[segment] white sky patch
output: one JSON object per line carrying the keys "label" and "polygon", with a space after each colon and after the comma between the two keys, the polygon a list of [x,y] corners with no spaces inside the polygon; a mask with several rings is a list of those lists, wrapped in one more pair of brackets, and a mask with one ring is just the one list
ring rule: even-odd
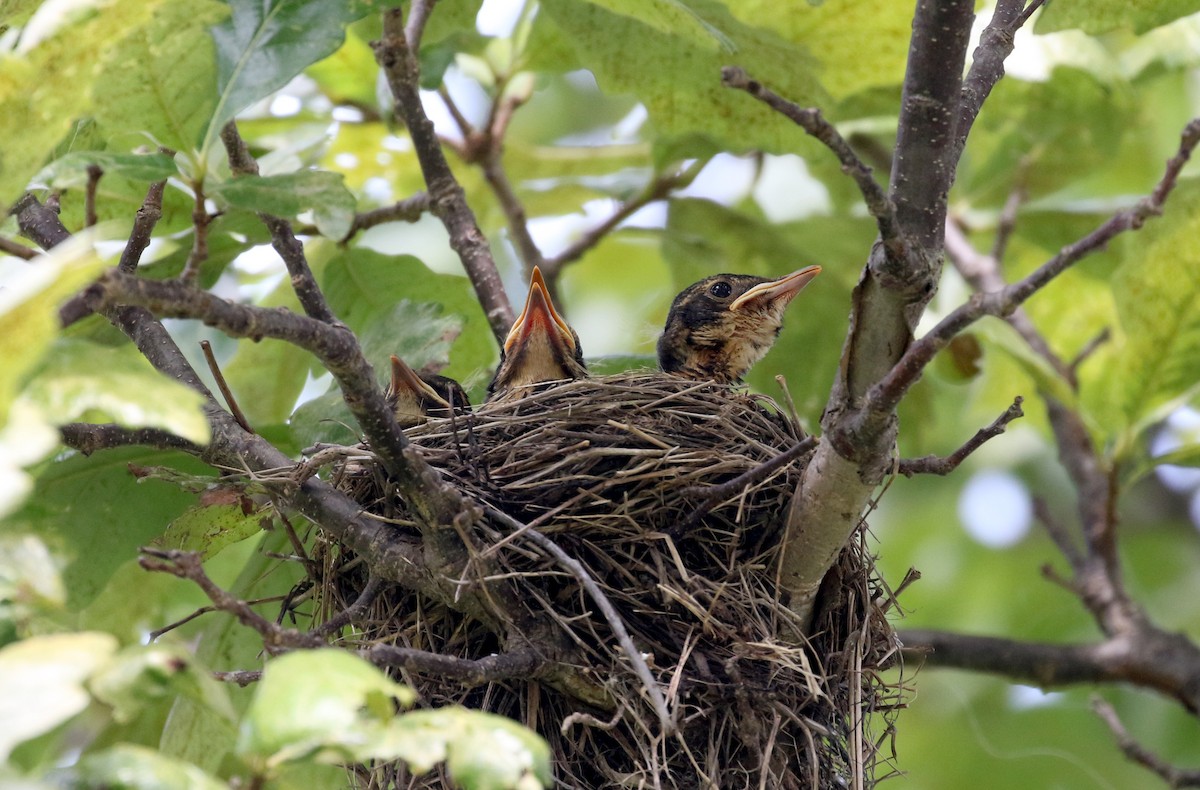
{"label": "white sky patch", "polygon": [[712,158],[690,185],[676,194],[682,197],[707,199],[725,205],[731,205],[743,199],[750,193],[754,181],[756,168],[752,160],[736,157],[726,153],[720,153]]}
{"label": "white sky patch", "polygon": [[974,475],[961,492],[958,504],[958,515],[968,534],[978,542],[990,548],[1005,548],[1017,544],[1029,531],[1033,517],[1032,496],[1020,479],[1008,472],[995,470],[985,470]]}
{"label": "white sky patch", "polygon": [[[1200,444],[1200,412],[1192,408],[1184,407],[1172,413],[1150,443],[1150,455],[1154,457],[1170,453],[1187,445]],[[1200,488],[1200,468],[1164,464],[1156,467],[1155,474],[1163,485],[1176,492],[1185,493]],[[1193,523],[1200,524],[1196,517],[1195,510],[1193,505]]]}
{"label": "white sky patch", "polygon": [[275,117],[289,117],[298,114],[302,108],[302,103],[299,97],[284,93],[278,93],[272,98],[269,108],[269,113]]}
{"label": "white sky patch", "polygon": [[519,19],[525,0],[484,0],[476,19],[476,28],[482,35],[506,38],[511,36]]}
{"label": "white sky patch", "polygon": [[1059,703],[1064,695],[1060,692],[1048,692],[1033,686],[1014,684],[1009,687],[1008,694],[1008,706],[1014,710],[1027,710],[1036,708],[1052,706]]}
{"label": "white sky patch", "polygon": [[815,215],[827,215],[833,210],[828,188],[811,175],[804,160],[796,155],[766,156],[762,173],[753,189],[753,196],[771,223],[779,223],[798,220]]}

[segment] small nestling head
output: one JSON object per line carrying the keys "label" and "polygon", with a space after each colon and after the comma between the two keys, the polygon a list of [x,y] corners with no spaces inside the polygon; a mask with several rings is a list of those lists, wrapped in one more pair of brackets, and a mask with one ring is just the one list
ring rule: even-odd
{"label": "small nestling head", "polygon": [[557,311],[551,301],[541,271],[535,266],[524,309],[509,332],[501,351],[501,361],[489,388],[489,397],[496,397],[544,382],[575,379],[585,377],[587,373],[578,336]]}
{"label": "small nestling head", "polygon": [[721,274],[706,278],[684,289],[674,300],[657,347],[660,370],[693,379],[731,383],[739,381],[751,367],[764,356],[777,339],[787,305],[822,269],[818,266],[808,266],[776,280],[749,275]]}
{"label": "small nestling head", "polygon": [[471,411],[467,396],[458,382],[450,378],[434,374],[418,374],[399,357],[391,355],[391,378],[386,395],[395,413],[397,421],[404,428],[423,423],[428,417],[448,417],[454,414],[463,414]]}

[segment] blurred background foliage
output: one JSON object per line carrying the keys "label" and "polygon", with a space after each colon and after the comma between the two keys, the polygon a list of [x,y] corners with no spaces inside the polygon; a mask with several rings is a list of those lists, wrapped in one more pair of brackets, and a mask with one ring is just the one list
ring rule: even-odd
{"label": "blurred background foliage", "polygon": [[[207,431],[187,390],[159,379],[100,318],[59,332],[53,307],[117,257],[150,181],[169,177],[162,217],[141,271],[147,277],[175,277],[191,250],[194,189],[222,212],[211,225],[201,283],[227,298],[295,308],[288,278],[254,212],[267,211],[315,228],[305,249],[336,314],[359,335],[378,372],[391,352],[459,378],[478,401],[497,357],[489,327],[435,217],[378,225],[345,239],[354,215],[407,198],[425,187],[409,139],[396,124],[369,43],[380,34],[379,1],[0,0],[0,206],[12,206],[25,190],[58,195],[66,227],[82,230],[88,164],[101,165],[95,229],[34,265],[0,251],[0,516],[0,646],[51,634],[102,633],[129,647],[206,603],[193,585],[136,567],[136,547],[161,538],[173,521],[179,545],[208,548],[211,577],[246,598],[280,600],[299,576],[266,553],[290,551],[279,532],[226,523],[187,486],[129,472],[130,465],[204,475],[200,463],[180,455],[133,448],[86,458],[58,449],[52,427],[78,418],[157,426],[203,442]],[[642,208],[562,273],[558,294],[596,370],[648,365],[672,295],[694,280],[721,271],[777,275],[817,262],[825,271],[792,306],[781,340],[748,379],[750,387],[781,399],[782,376],[800,417],[815,429],[837,368],[851,292],[876,234],[856,191],[829,155],[784,119],[718,82],[720,66],[736,63],[789,99],[819,106],[886,179],[907,49],[912,4],[878,0],[541,0],[441,0],[425,35],[422,62],[427,109],[453,148],[468,142],[442,99],[446,95],[472,125],[484,124],[497,94],[522,100],[504,137],[503,163],[542,255],[555,256],[660,177],[687,169],[686,186]],[[1057,2],[1018,35],[1015,53],[968,140],[949,210],[980,250],[991,248],[1010,194],[1025,194],[1003,263],[1014,280],[1153,188],[1185,122],[1200,110],[1200,3]],[[1096,628],[1073,596],[1042,577],[1040,566],[1062,562],[1032,513],[1034,497],[1068,521],[1075,496],[1056,460],[1036,393],[1063,387],[999,322],[985,322],[941,357],[901,406],[900,455],[946,454],[1024,394],[1027,415],[948,478],[896,479],[869,520],[883,575],[894,585],[914,566],[924,577],[902,595],[906,625],[1044,641],[1090,641]],[[1200,637],[1200,419],[1194,407],[1200,375],[1200,187],[1186,177],[1163,216],[1076,266],[1026,305],[1058,354],[1069,360],[1105,329],[1112,334],[1079,368],[1079,407],[1123,478],[1121,551],[1131,592],[1162,625]],[[1081,688],[1047,694],[996,678],[906,667],[913,701],[896,723],[897,786],[1120,788],[1149,785],[1150,776],[1121,757]],[[79,698],[45,728],[11,737],[11,776],[65,763],[119,743],[142,745],[220,776],[237,770],[232,710],[245,711],[254,690],[229,687],[218,694],[137,692],[140,715],[127,717],[104,695],[64,682],[56,687]],[[356,434],[327,373],[307,354],[279,341],[235,342],[192,323],[166,322],[199,370],[198,340],[209,339],[254,428],[292,455],[317,440],[351,440]],[[1200,765],[1198,723],[1172,703],[1136,689],[1103,688],[1133,733],[1173,763]],[[478,166],[450,156],[515,302],[526,278],[503,208]],[[163,642],[191,646],[201,667],[234,669],[258,666],[256,638],[224,617],[208,615],[174,630]],[[215,130],[234,115],[263,170],[254,183],[232,180]],[[949,266],[923,327],[958,305],[969,291]],[[233,537],[214,547],[192,534],[198,522]],[[6,217],[0,235],[18,240],[15,218]]]}

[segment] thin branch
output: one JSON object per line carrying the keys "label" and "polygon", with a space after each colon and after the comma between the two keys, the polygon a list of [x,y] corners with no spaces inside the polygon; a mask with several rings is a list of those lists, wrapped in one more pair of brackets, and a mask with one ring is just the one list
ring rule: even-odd
{"label": "thin branch", "polygon": [[87,166],[87,182],[85,192],[85,227],[91,227],[97,224],[98,220],[96,205],[96,196],[99,182],[104,174],[103,169],[93,163]]}
{"label": "thin branch", "polygon": [[[386,206],[363,212],[357,213],[348,232],[340,241],[343,245],[360,232],[382,224],[393,222],[416,223],[430,208],[430,198],[426,192],[419,192],[409,197]],[[301,226],[295,231],[299,235],[312,235],[317,233],[316,226]]]}
{"label": "thin branch", "polygon": [[658,717],[664,736],[674,733],[676,728],[675,720],[668,708],[660,686],[654,678],[641,652],[636,648],[619,614],[584,566],[568,554],[550,538],[491,505],[485,503],[484,507],[490,516],[532,542],[548,553],[574,576],[601,612],[630,663],[634,672],[642,682]]}
{"label": "thin branch", "polygon": [[973,54],[971,67],[963,82],[956,131],[957,136],[956,147],[960,155],[966,139],[981,108],[994,86],[1004,76],[1004,62],[1013,49],[1016,33],[1027,20],[1029,15],[1043,0],[1035,0],[1025,9],[1025,0],[998,0],[991,19],[981,34],[979,43]]}
{"label": "thin branch", "polygon": [[419,51],[425,27],[437,1],[438,0],[412,0],[408,20],[404,30],[405,37],[409,50],[415,54]]}
{"label": "thin branch", "polygon": [[724,67],[721,72],[724,86],[742,90],[782,114],[824,145],[837,157],[843,169],[855,182],[864,199],[868,211],[875,219],[882,239],[887,243],[893,242],[899,235],[895,207],[883,188],[875,179],[871,168],[863,162],[834,126],[824,119],[819,109],[802,107],[781,97],[751,77],[740,67]]}
{"label": "thin branch", "polygon": [[1200,709],[1200,650],[1184,636],[1148,628],[1135,635],[1110,638],[1098,643],[1084,644],[1050,644],[920,629],[906,629],[897,633],[908,660],[922,660],[929,666],[985,672],[1042,688],[1053,688],[1078,684],[1123,682],[1154,690],[1177,701],[1195,715]]}
{"label": "thin branch", "polygon": [[263,674],[262,670],[239,670],[235,671],[212,671],[211,676],[218,681],[235,683],[239,686],[243,688],[261,680]]}
{"label": "thin branch", "polygon": [[1025,156],[1018,165],[1013,187],[1010,192],[998,218],[995,238],[989,256],[997,262],[997,268],[1004,259],[1009,241],[1016,227],[1019,212],[1027,197],[1026,179],[1031,160]]}
{"label": "thin branch", "polygon": [[1200,141],[1200,118],[1196,118],[1184,128],[1178,152],[1168,162],[1164,175],[1150,194],[1131,207],[1117,212],[1108,220],[1089,234],[1069,245],[1027,277],[997,292],[975,295],[967,302],[952,312],[921,339],[913,343],[889,373],[868,394],[870,410],[890,414],[936,353],[965,328],[984,316],[1007,316],[1031,296],[1076,262],[1105,246],[1121,233],[1139,229],[1148,218],[1161,214],[1165,201],[1176,185],[1179,174]]}
{"label": "thin branch", "polygon": [[163,180],[154,183],[148,188],[146,196],[136,214],[131,232],[118,264],[118,270],[131,274],[136,271],[142,255],[152,239],[153,230],[162,216],[162,202],[167,181]]}
{"label": "thin branch", "polygon": [[[302,243],[297,239],[289,221],[261,212],[259,216],[272,235],[272,245],[286,265],[290,276],[293,289],[306,314],[314,319],[331,324],[338,323],[317,283],[308,264]],[[259,169],[246,144],[239,134],[235,122],[230,121],[221,130],[220,137],[225,147],[231,169],[235,175],[258,174]]]}
{"label": "thin branch", "polygon": [[0,236],[0,252],[8,254],[26,260],[31,260],[38,256],[38,252],[17,242],[11,240],[6,237]]}
{"label": "thin branch", "polygon": [[373,43],[376,57],[384,71],[396,103],[396,112],[408,128],[431,198],[432,209],[446,227],[452,247],[459,256],[470,279],[498,342],[502,342],[515,318],[486,240],[447,162],[434,128],[425,111],[419,95],[419,67],[414,51],[408,46],[400,9],[390,9],[384,12],[383,40]]}
{"label": "thin branch", "polygon": [[212,216],[208,213],[202,183],[192,183],[194,201],[192,214],[193,230],[193,245],[180,275],[181,280],[189,284],[195,284],[202,264],[207,260],[209,255],[207,242],[208,230],[212,221]]}
{"label": "thin branch", "polygon": [[369,608],[384,588],[384,581],[376,576],[370,576],[356,600],[347,607],[310,632],[325,639],[343,628],[359,620],[365,616]]}
{"label": "thin branch", "polygon": [[944,476],[955,470],[964,460],[989,440],[1005,432],[1007,425],[1014,420],[1025,415],[1022,409],[1023,397],[1017,396],[1007,410],[988,426],[980,430],[969,440],[948,456],[942,457],[931,455],[915,459],[901,459],[898,464],[898,472],[909,478],[917,474],[932,474]]}
{"label": "thin branch", "polygon": [[1130,735],[1120,720],[1114,708],[1107,701],[1095,696],[1092,700],[1092,709],[1106,724],[1112,733],[1118,746],[1127,758],[1143,766],[1159,776],[1170,788],[1200,787],[1200,770],[1187,770],[1171,765],[1156,754],[1139,743]]}
{"label": "thin branch", "polygon": [[1111,330],[1106,327],[1090,340],[1084,346],[1068,364],[1069,368],[1073,374],[1077,372],[1078,368],[1096,351],[1111,339]]}
{"label": "thin branch", "polygon": [[57,210],[52,209],[50,200],[43,206],[32,193],[26,193],[10,208],[10,214],[16,216],[21,233],[47,251],[71,237],[71,233],[61,224]]}
{"label": "thin branch", "polygon": [[1043,525],[1056,546],[1066,559],[1076,574],[1080,573],[1083,567],[1083,558],[1073,536],[1051,511],[1043,497],[1033,497],[1033,510],[1036,517]]}
{"label": "thin branch", "polygon": [[460,495],[416,452],[411,450],[352,332],[342,325],[333,325],[286,310],[236,304],[178,281],[152,281],[111,270],[61,308],[60,317],[65,327],[89,313],[119,305],[141,306],[162,317],[198,319],[233,337],[258,339],[268,337],[286,340],[315,354],[337,381],[351,410],[384,467],[394,479],[427,528],[440,531],[466,510]]}
{"label": "thin branch", "polygon": [[252,609],[249,603],[234,596],[215,584],[205,573],[199,553],[176,550],[162,550],[143,546],[139,563],[144,569],[154,572],[163,572],[191,581],[201,588],[216,609],[232,614],[243,624],[255,630],[262,638],[267,652],[276,653],[287,649],[320,647],[324,641],[313,635],[282,627],[260,615]]}
{"label": "thin branch", "polygon": [[249,425],[234,396],[218,364],[209,341],[201,340],[200,345],[210,371],[226,403],[228,409],[240,427],[248,433],[256,433]]}
{"label": "thin branch", "polygon": [[816,437],[808,436],[789,449],[733,479],[717,485],[699,489],[706,497],[684,521],[678,524],[672,532],[673,536],[686,533],[699,524],[700,520],[721,502],[739,493],[744,487],[761,480],[792,461],[812,451],[818,441]]}
{"label": "thin branch", "polygon": [[548,281],[556,278],[565,266],[577,260],[597,245],[622,223],[638,211],[650,204],[668,197],[670,193],[691,183],[703,168],[708,160],[698,160],[680,171],[659,174],[637,195],[623,202],[612,215],[595,227],[587,231],[558,255],[542,260],[542,273]]}
{"label": "thin branch", "polygon": [[549,666],[549,662],[531,650],[496,654],[475,660],[415,649],[385,645],[376,645],[361,652],[362,657],[380,667],[398,667],[410,672],[458,680],[466,690],[488,683],[520,678],[536,678],[541,670]]}
{"label": "thin branch", "polygon": [[114,424],[69,423],[60,426],[59,430],[65,444],[87,456],[101,450],[134,445],[151,447],[164,450],[177,450],[193,455],[199,455],[204,449],[195,443],[164,430],[153,428],[129,428]]}

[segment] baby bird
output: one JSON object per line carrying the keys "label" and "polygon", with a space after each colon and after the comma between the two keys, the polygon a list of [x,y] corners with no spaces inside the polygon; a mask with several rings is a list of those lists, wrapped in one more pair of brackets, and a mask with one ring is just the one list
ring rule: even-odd
{"label": "baby bird", "polygon": [[431,374],[418,374],[399,357],[391,355],[391,379],[385,395],[395,411],[396,421],[405,429],[423,423],[428,417],[447,417],[471,412],[471,408],[466,394],[457,381],[448,377]]}
{"label": "baby bird", "polygon": [[525,306],[508,334],[501,351],[501,360],[488,390],[489,399],[501,397],[539,383],[562,380],[571,380],[588,376],[578,336],[559,314],[551,303],[541,271],[535,266]]}
{"label": "baby bird", "polygon": [[790,302],[822,269],[818,266],[809,266],[775,280],[750,275],[720,274],[706,278],[686,288],[675,298],[657,345],[659,364],[662,371],[697,380],[711,380],[721,383],[735,383],[766,354],[777,338],[781,327],[784,310]]}

